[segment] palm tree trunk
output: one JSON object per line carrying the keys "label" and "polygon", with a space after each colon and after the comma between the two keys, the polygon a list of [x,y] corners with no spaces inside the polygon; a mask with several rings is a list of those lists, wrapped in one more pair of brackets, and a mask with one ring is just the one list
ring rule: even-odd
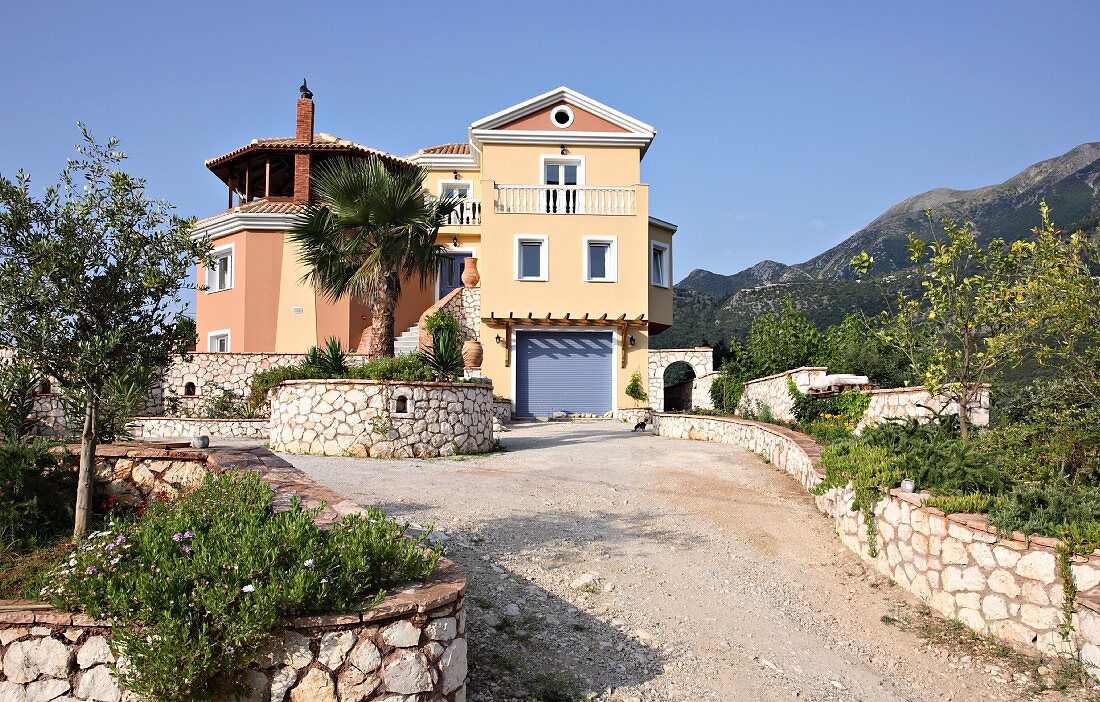
{"label": "palm tree trunk", "polygon": [[396,274],[391,272],[382,276],[379,289],[373,297],[371,307],[371,339],[369,352],[370,358],[379,358],[394,355],[395,325],[395,311],[398,300],[398,289],[396,283]]}
{"label": "palm tree trunk", "polygon": [[98,403],[94,391],[89,390],[85,406],[85,414],[79,468],[75,512],[74,535],[79,537],[87,531],[93,498],[95,453],[97,442]]}

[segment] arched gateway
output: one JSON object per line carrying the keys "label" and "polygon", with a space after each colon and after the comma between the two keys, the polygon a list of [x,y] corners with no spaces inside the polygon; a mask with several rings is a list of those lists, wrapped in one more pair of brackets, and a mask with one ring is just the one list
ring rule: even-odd
{"label": "arched gateway", "polygon": [[709,347],[696,347],[687,349],[650,349],[648,356],[648,391],[650,407],[655,410],[662,412],[665,408],[665,374],[667,369],[675,363],[686,363],[694,372],[694,377],[698,379],[713,372],[713,350]]}

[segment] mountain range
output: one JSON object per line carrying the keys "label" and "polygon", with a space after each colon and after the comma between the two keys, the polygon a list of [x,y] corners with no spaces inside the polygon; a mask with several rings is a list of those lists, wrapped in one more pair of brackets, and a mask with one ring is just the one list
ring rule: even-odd
{"label": "mountain range", "polygon": [[857,279],[848,262],[863,250],[875,257],[875,274],[892,286],[910,285],[907,237],[911,231],[927,237],[932,233],[925,212],[931,209],[935,231],[942,232],[940,223],[944,218],[970,222],[981,244],[998,237],[1011,241],[1027,236],[1040,222],[1039,201],[1045,199],[1053,210],[1057,224],[1065,230],[1094,229],[1100,222],[1100,141],[1081,145],[1060,156],[1034,164],[1002,183],[969,190],[939,188],[905,199],[890,208],[846,240],[803,263],[792,265],[766,260],[730,276],[696,268],[674,287],[674,327],[650,339],[652,348],[676,348],[707,344],[721,344],[732,338],[743,338],[756,315],[779,310],[784,296],[790,294],[796,307],[822,328],[838,322],[852,312],[878,313],[885,303],[876,285]]}

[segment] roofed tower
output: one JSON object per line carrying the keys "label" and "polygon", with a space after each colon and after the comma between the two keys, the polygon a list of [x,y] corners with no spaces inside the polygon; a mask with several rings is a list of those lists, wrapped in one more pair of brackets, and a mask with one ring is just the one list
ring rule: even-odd
{"label": "roofed tower", "polygon": [[405,167],[413,165],[412,161],[325,132],[315,133],[315,107],[312,93],[303,80],[296,106],[295,134],[291,137],[257,138],[246,145],[205,161],[206,167],[228,186],[228,209],[245,206],[258,200],[276,203],[307,204],[311,197],[310,180],[315,167],[334,156],[363,157],[375,156],[392,167]]}

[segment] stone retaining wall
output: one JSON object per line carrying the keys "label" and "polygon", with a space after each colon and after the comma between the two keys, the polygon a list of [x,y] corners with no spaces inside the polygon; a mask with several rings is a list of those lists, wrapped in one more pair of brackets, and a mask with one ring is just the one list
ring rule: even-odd
{"label": "stone retaining wall", "polygon": [[[254,660],[248,672],[249,702],[358,702],[362,701],[465,702],[467,666],[466,621],[463,605],[466,583],[463,571],[446,558],[426,581],[392,592],[367,612],[294,618],[286,622],[280,639]],[[110,672],[116,657],[110,646],[110,627],[82,615],[59,612],[39,603],[0,601],[0,701],[67,700],[118,702],[127,695]],[[344,515],[365,512],[360,506],[319,485],[266,449],[173,450],[148,446],[102,446],[97,453],[97,473],[117,495],[138,497],[179,489],[198,482],[206,472],[230,469],[256,470],[275,491],[274,508],[285,509],[297,498],[308,509],[325,504],[315,522],[324,527]],[[70,453],[80,447],[61,447]]]}
{"label": "stone retaining wall", "polygon": [[[1073,655],[1094,666],[1100,662],[1100,551],[1074,560],[1071,569],[1080,595],[1069,641],[1061,637],[1063,582],[1057,570],[1056,541],[1036,536],[1028,540],[1019,533],[1001,538],[982,515],[948,514],[922,504],[927,494],[906,493],[896,489],[874,506],[878,554],[871,558],[863,515],[851,511],[853,496],[851,486],[815,498],[819,508],[834,519],[834,525],[844,545],[943,616],[960,620],[976,632],[993,635],[1020,648],[1031,648],[1045,654]],[[820,483],[824,476],[814,465],[820,457],[820,447],[808,437],[785,428],[734,418],[660,414],[655,417],[659,435],[740,445],[764,457],[776,467],[794,476],[808,489]]]}
{"label": "stone retaining wall", "polygon": [[[795,421],[787,378],[793,379],[799,390],[804,393],[810,388],[812,383],[828,374],[827,367],[804,367],[748,381],[738,405],[738,414],[753,413],[759,415],[761,407],[768,406],[776,420],[787,422]],[[857,429],[886,420],[907,418],[928,419],[937,414],[958,414],[958,404],[933,395],[922,386],[870,390],[871,401]],[[990,418],[990,387],[984,386],[970,408],[970,420],[973,426],[987,426]],[[696,404],[700,409],[709,405]]]}
{"label": "stone retaining wall", "polygon": [[[869,392],[871,399],[857,430],[870,425],[894,418],[908,418],[927,419],[939,414],[958,414],[958,403],[933,395],[923,386],[873,390]],[[984,386],[969,408],[969,419],[973,426],[988,426],[990,418],[990,386]]]}
{"label": "stone retaining wall", "polygon": [[361,456],[393,458],[441,456],[488,451],[492,444],[492,385],[488,383],[446,383],[351,380],[295,380],[283,382],[271,391],[271,420],[270,445],[273,450],[304,454]]}
{"label": "stone retaining wall", "polygon": [[136,417],[133,432],[134,438],[186,438],[204,435],[217,438],[253,439],[267,442],[270,434],[270,419],[219,419],[160,417]]}
{"label": "stone retaining wall", "polygon": [[[361,700],[464,701],[467,658],[465,619],[462,600],[465,588],[464,576],[454,563],[447,561],[424,584],[391,594],[372,610],[357,613],[296,618],[287,622],[280,638],[257,657],[246,673],[251,692],[246,699],[261,702],[290,700],[294,702],[357,702]],[[118,702],[124,693],[110,668],[118,660],[111,648],[111,631],[108,624],[34,605],[0,602],[0,700],[24,701],[61,699]]]}
{"label": "stone retaining wall", "polygon": [[805,392],[810,387],[811,383],[827,374],[827,367],[802,367],[796,369],[746,382],[738,407],[738,413],[752,412],[759,415],[762,406],[770,408],[774,418],[781,421],[794,421],[793,408],[793,400],[790,395],[788,384],[788,377],[794,381],[800,391]]}
{"label": "stone retaining wall", "polygon": [[493,416],[501,422],[511,422],[513,419],[513,411],[511,399],[500,399],[494,398],[491,410]]}

